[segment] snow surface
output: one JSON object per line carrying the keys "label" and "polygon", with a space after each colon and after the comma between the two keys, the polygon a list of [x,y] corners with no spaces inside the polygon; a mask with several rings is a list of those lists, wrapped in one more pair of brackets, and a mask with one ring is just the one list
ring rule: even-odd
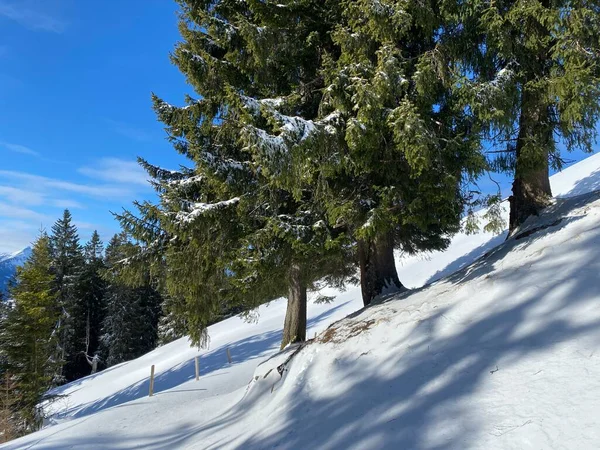
{"label": "snow surface", "polygon": [[[551,178],[558,199],[540,218],[529,221],[511,240],[489,234],[457,235],[446,252],[397,260],[401,282],[416,288],[361,311],[360,289],[353,287],[342,293],[326,288],[321,294],[337,296],[332,304],[309,304],[309,336],[320,335],[303,347],[290,347],[278,354],[285,304],[282,299],[260,308],[260,321],[249,324],[235,317],[210,327],[211,349],[198,352],[183,338],[136,359],[64,386],[57,393],[68,395],[50,406],[51,422],[45,429],[0,447],[8,449],[240,448],[323,449],[569,448],[595,449],[600,446],[600,206],[600,162],[599,153]],[[156,365],[155,395],[148,398],[148,377],[152,363]],[[194,381],[194,356],[200,355],[201,379]],[[227,364],[226,348],[230,348],[233,364]]]}

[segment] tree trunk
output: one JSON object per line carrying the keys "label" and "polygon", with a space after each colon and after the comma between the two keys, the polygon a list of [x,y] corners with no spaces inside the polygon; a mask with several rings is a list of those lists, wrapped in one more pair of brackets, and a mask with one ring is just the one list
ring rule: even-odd
{"label": "tree trunk", "polygon": [[384,293],[397,291],[405,289],[399,279],[396,269],[393,250],[394,250],[393,233],[387,233],[372,239],[359,241],[358,247],[363,304],[366,306],[370,304],[374,298]]}
{"label": "tree trunk", "polygon": [[303,275],[301,266],[297,264],[292,264],[290,272],[288,300],[281,347],[282,349],[291,343],[302,342],[306,340],[307,312],[307,287]]}
{"label": "tree trunk", "polygon": [[552,196],[549,178],[549,151],[552,147],[553,139],[548,108],[532,94],[523,93],[522,106],[519,124],[519,133],[516,146],[516,153],[515,176],[512,189],[513,194],[510,198],[509,237],[530,215],[539,215],[540,211],[547,206]]}

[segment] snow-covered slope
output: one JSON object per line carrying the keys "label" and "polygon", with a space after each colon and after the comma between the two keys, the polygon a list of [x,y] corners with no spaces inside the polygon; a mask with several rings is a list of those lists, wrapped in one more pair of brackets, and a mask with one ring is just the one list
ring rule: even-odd
{"label": "snow-covered slope", "polygon": [[5,293],[9,280],[15,275],[17,266],[22,266],[31,254],[31,248],[28,247],[20,251],[10,254],[0,254],[0,292]]}
{"label": "snow-covered slope", "polygon": [[[585,193],[600,187],[600,155],[595,155],[551,178],[558,202],[509,241],[486,234],[456,236],[447,252],[398,260],[401,281],[413,287],[434,283],[358,312],[326,329],[327,325],[362,307],[357,287],[338,295],[331,305],[309,305],[309,336],[319,332],[317,340],[277,355],[285,305],[282,300],[260,308],[260,321],[248,324],[235,317],[210,327],[211,348],[198,353],[183,339],[101,373],[64,386],[58,393],[69,394],[49,407],[55,424],[2,448],[76,449],[165,448],[359,448],[458,448],[600,448],[600,195]],[[156,396],[147,398],[150,365],[157,365]],[[201,379],[194,381],[194,356],[200,354]],[[230,348],[233,364],[227,363],[226,348]]]}

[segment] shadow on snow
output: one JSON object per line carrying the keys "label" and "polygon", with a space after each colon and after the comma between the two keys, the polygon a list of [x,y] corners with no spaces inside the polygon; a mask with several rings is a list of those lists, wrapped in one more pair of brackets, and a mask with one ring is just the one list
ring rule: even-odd
{"label": "shadow on snow", "polygon": [[[216,376],[224,374],[209,375],[211,373],[230,366],[227,359],[226,351],[229,347],[232,358],[232,366],[254,359],[262,359],[278,350],[282,337],[282,330],[275,330],[255,335],[217,347],[213,350],[201,355],[200,362],[200,368],[201,380],[207,376]],[[110,396],[93,401],[78,408],[70,408],[55,415],[54,418],[59,420],[65,417],[69,417],[73,419],[84,417],[102,410],[120,405],[147,396],[149,391],[149,378],[136,383]],[[195,378],[195,362],[192,358],[155,376],[154,393],[159,396],[164,391],[172,389]],[[346,306],[348,301],[335,306],[308,320],[307,329],[318,324],[332,315],[338,310]],[[96,376],[103,372],[99,372]]]}

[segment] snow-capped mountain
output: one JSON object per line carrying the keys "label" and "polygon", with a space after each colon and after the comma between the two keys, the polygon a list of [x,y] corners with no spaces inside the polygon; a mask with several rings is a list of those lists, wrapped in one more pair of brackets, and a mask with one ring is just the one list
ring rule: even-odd
{"label": "snow-capped mountain", "polygon": [[10,279],[14,276],[17,267],[23,265],[30,256],[32,251],[30,247],[26,247],[25,249],[11,254],[0,254],[0,291],[5,293]]}

